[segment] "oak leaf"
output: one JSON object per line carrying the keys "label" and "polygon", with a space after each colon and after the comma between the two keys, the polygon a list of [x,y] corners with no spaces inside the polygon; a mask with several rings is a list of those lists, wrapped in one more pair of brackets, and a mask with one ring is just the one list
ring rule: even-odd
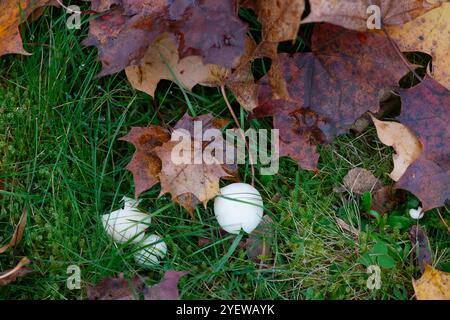
{"label": "oak leaf", "polygon": [[450,29],[450,3],[446,3],[441,6],[412,21],[400,26],[392,26],[387,28],[388,33],[396,41],[401,51],[417,51],[424,52],[431,55],[433,59],[432,76],[450,91],[450,43],[449,39]]}
{"label": "oak leaf", "polygon": [[439,5],[443,1],[409,0],[310,0],[311,10],[310,15],[303,20],[302,23],[321,22],[325,22],[330,23],[354,30],[365,31],[368,29],[367,22],[370,16],[367,9],[374,4],[379,7],[382,21],[382,25],[398,25],[403,24],[423,14],[429,10]]}

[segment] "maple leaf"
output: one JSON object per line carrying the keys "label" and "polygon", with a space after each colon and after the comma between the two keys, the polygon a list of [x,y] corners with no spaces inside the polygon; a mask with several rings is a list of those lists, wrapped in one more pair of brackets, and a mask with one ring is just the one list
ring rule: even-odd
{"label": "maple leaf", "polygon": [[413,285],[417,300],[450,300],[450,274],[436,269],[427,264],[425,267],[425,271],[420,279],[416,280],[413,279]]}
{"label": "maple leaf", "polygon": [[356,120],[368,111],[377,112],[379,108],[379,93],[382,88],[397,85],[399,80],[409,71],[387,39],[375,33],[362,33],[323,23],[315,29],[312,41],[312,53],[304,53],[292,55],[280,54],[281,81],[286,83],[290,101],[274,100],[272,88],[267,77],[261,78],[258,93],[260,105],[255,111],[256,117],[273,115],[275,128],[285,128],[280,134],[280,156],[289,156],[298,161],[302,168],[313,170],[317,165],[318,154],[315,149],[317,144],[330,141],[337,135],[346,133]]}
{"label": "maple leaf", "polygon": [[93,10],[110,8],[112,4],[116,5],[106,14],[91,21],[88,39],[83,40],[84,45],[95,46],[99,49],[99,57],[103,65],[103,69],[98,76],[103,76],[117,72],[131,65],[139,65],[149,46],[164,32],[171,33],[177,37],[180,58],[192,55],[201,56],[205,64],[218,64],[231,68],[244,50],[244,43],[247,26],[238,19],[235,6],[232,0],[223,1],[219,0],[208,1],[204,0],[195,1],[189,0],[141,0],[137,1],[115,0],[113,1],[93,1]]}
{"label": "maple leaf", "polygon": [[[194,164],[194,159],[188,164],[173,162],[173,148],[181,146],[179,141],[171,141],[170,133],[164,128],[157,126],[133,127],[128,135],[120,139],[135,144],[136,150],[127,168],[133,174],[135,186],[135,195],[137,199],[142,192],[149,189],[159,182],[161,183],[161,195],[167,192],[171,193],[174,201],[180,203],[192,215],[196,205],[203,202],[206,206],[207,201],[219,193],[219,179],[223,177],[231,178],[237,175],[237,167],[236,163],[228,164],[207,164],[203,161],[199,164]],[[209,129],[220,129],[229,121],[224,119],[215,119],[210,113],[196,117],[190,117],[187,113],[174,126],[174,130],[186,130],[190,135],[190,139],[198,138],[202,142],[203,133]],[[214,141],[204,142],[200,147],[201,153],[206,147],[226,150],[226,141]],[[191,152],[192,157],[196,156],[195,142],[190,145],[192,150],[179,149],[182,152]],[[195,122],[202,124],[202,132],[197,132]]]}
{"label": "maple leaf", "polygon": [[27,55],[28,53],[23,48],[22,40],[20,35],[19,28],[20,24],[22,24],[33,11],[53,3],[53,0],[2,0],[0,3],[0,56],[8,54],[22,54]]}
{"label": "maple leaf", "polygon": [[423,151],[419,158],[412,164],[408,168],[396,185],[399,188],[407,190],[416,195],[422,202],[423,211],[444,205],[446,200],[450,198],[450,191],[448,187],[450,183],[450,139],[450,130],[448,125],[450,118],[448,111],[450,104],[450,91],[428,76],[422,83],[412,88],[400,91],[402,106],[401,114],[398,118],[401,123],[405,125],[417,136],[423,147]]}
{"label": "maple leaf", "polygon": [[161,161],[155,153],[155,148],[170,140],[170,132],[164,128],[157,126],[150,126],[148,127],[134,127],[130,130],[129,134],[119,139],[131,143],[135,146],[136,150],[131,161],[127,166],[127,169],[132,172],[134,178],[135,190],[135,197],[138,198],[141,193],[149,189],[159,182],[159,174],[161,170]]}
{"label": "maple leaf", "polygon": [[422,0],[310,0],[311,10],[310,15],[303,20],[302,23],[321,22],[326,22],[341,26],[350,29],[362,31],[367,31],[367,21],[370,15],[367,12],[369,6],[374,5],[378,6],[381,10],[382,25],[398,25],[409,21],[421,15],[435,7],[441,4],[441,1],[436,1],[432,3]]}
{"label": "maple leaf", "polygon": [[[196,155],[195,142],[187,146],[183,146],[179,153],[190,153],[190,161],[187,163],[182,163],[176,164],[173,160],[173,149],[181,143],[178,141],[168,141],[161,146],[155,149],[155,151],[162,162],[161,174],[159,176],[161,184],[161,194],[170,193],[175,201],[177,197],[187,193],[192,195],[206,206],[207,202],[219,193],[219,178],[231,176],[220,163],[216,163],[206,164],[203,158],[198,165],[195,159]],[[223,125],[223,121],[216,119],[210,114],[195,117],[191,117],[186,113],[184,117],[178,122],[174,128],[176,130],[185,130],[190,133],[190,137],[197,139],[203,139],[197,135],[202,134],[209,129],[220,129]],[[202,124],[202,132],[196,132],[194,122]],[[206,147],[201,146],[201,152]],[[217,142],[213,141],[209,145]]]}
{"label": "maple leaf", "polygon": [[164,277],[161,282],[148,288],[143,282],[139,276],[135,276],[130,280],[125,279],[123,273],[120,274],[118,278],[110,277],[104,279],[94,286],[89,286],[87,289],[87,295],[89,300],[139,300],[139,296],[142,292],[145,300],[175,300],[179,298],[178,285],[179,279],[188,272],[182,271],[177,271],[169,270],[165,272]]}
{"label": "maple leaf", "polygon": [[446,3],[441,6],[412,21],[400,26],[392,26],[387,28],[388,34],[396,41],[401,51],[420,51],[431,55],[433,59],[432,75],[440,83],[450,90],[450,43],[449,39],[450,29],[450,3]]}
{"label": "maple leaf", "polygon": [[165,33],[157,39],[147,50],[141,64],[125,68],[128,79],[133,87],[154,96],[157,85],[161,79],[165,79],[177,82],[190,91],[196,84],[208,81],[210,78],[210,68],[202,62],[201,56],[191,56],[180,59],[175,39],[172,34]]}

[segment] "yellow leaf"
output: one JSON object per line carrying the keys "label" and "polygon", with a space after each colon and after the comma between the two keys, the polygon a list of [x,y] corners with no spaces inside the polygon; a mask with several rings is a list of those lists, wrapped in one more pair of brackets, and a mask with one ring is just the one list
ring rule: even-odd
{"label": "yellow leaf", "polygon": [[413,285],[417,300],[450,300],[450,274],[445,272],[440,271],[428,265],[425,266],[425,271],[420,279],[416,280],[413,279]]}
{"label": "yellow leaf", "polygon": [[397,43],[401,51],[407,52],[414,51],[419,51],[427,53],[431,55],[433,59],[433,67],[432,76],[445,87],[450,90],[450,43],[449,39],[450,29],[450,3],[446,3],[439,7],[403,25],[397,26],[389,26],[387,29],[390,35]]}

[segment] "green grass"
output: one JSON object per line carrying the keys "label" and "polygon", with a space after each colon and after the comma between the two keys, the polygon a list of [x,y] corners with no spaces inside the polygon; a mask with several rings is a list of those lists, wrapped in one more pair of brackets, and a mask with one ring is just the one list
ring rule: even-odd
{"label": "green grass", "polygon": [[[198,207],[194,221],[180,206],[172,203],[168,195],[159,198],[159,185],[142,195],[142,208],[154,215],[149,231],[160,235],[167,242],[169,254],[161,265],[150,270],[142,270],[135,264],[130,247],[114,244],[104,231],[99,216],[118,208],[122,197],[134,195],[132,175],[124,169],[134,151],[132,146],[116,139],[126,134],[131,127],[152,124],[173,125],[188,109],[184,94],[174,83],[162,82],[155,99],[130,87],[123,73],[98,79],[94,76],[101,70],[95,48],[82,48],[80,42],[86,35],[86,23],[81,30],[67,30],[62,10],[50,9],[38,22],[32,23],[24,34],[25,47],[33,56],[8,56],[0,58],[0,179],[5,180],[4,190],[0,190],[0,243],[7,242],[24,208],[28,208],[29,216],[24,239],[17,248],[0,255],[0,270],[11,268],[24,255],[32,259],[33,273],[5,287],[0,287],[0,299],[85,299],[84,290],[71,291],[66,288],[67,266],[77,265],[81,268],[83,286],[122,272],[129,276],[137,272],[147,277],[149,285],[158,282],[166,269],[191,270],[180,282],[181,298],[189,299],[406,299],[412,296],[411,278],[420,276],[409,254],[408,226],[392,227],[388,224],[378,225],[361,210],[360,200],[356,195],[332,193],[333,187],[338,186],[349,169],[357,166],[367,168],[386,183],[391,183],[387,177],[392,165],[392,150],[379,143],[374,128],[368,128],[363,134],[342,136],[330,145],[319,148],[321,156],[318,174],[301,170],[291,159],[282,159],[279,173],[271,177],[257,177],[256,185],[262,194],[267,210],[273,221],[273,257],[268,268],[261,268],[245,256],[245,250],[234,250],[235,236],[215,237],[219,229],[210,206],[206,209]],[[380,242],[386,243],[396,266],[382,269],[382,288],[373,292],[366,288],[366,267],[360,260]],[[436,211],[431,211],[419,222],[429,235],[436,265],[442,269],[450,268],[448,233],[440,222]],[[197,87],[186,94],[196,114],[208,113],[232,119],[217,89]],[[336,217],[362,230],[359,240],[337,226]],[[407,216],[407,209],[419,203],[409,195],[409,201],[388,215]],[[240,166],[241,181],[249,182],[251,177],[248,166]],[[201,248],[197,243],[199,236],[214,239],[209,246]],[[269,120],[251,121],[254,128],[268,128]],[[441,213],[448,218],[448,212],[441,208]],[[274,198],[276,193],[282,197],[278,202]],[[303,48],[299,41],[294,48]],[[245,119],[245,113],[241,110],[241,119]]]}

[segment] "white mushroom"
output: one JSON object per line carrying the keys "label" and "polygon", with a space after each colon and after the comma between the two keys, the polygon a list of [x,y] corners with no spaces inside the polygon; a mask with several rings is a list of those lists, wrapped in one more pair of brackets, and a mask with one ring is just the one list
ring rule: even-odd
{"label": "white mushroom", "polygon": [[134,258],[137,264],[141,266],[146,268],[155,266],[155,265],[159,264],[159,260],[165,256],[167,252],[167,246],[165,242],[157,235],[153,234],[153,235],[148,236],[145,240],[140,243],[141,249],[135,253]]}
{"label": "white mushroom", "polygon": [[220,226],[226,231],[233,234],[238,234],[242,228],[245,232],[250,233],[256,228],[261,221],[263,214],[263,202],[260,193],[251,185],[243,183],[234,183],[220,189],[220,195],[215,199],[214,206],[215,215]]}
{"label": "white mushroom", "polygon": [[113,240],[119,243],[123,243],[131,240],[134,242],[140,242],[144,237],[144,232],[150,223],[151,221],[151,216],[138,210],[137,207],[140,202],[124,196],[123,200],[125,208],[114,211],[109,214],[102,215],[102,223],[106,232],[113,238]]}

